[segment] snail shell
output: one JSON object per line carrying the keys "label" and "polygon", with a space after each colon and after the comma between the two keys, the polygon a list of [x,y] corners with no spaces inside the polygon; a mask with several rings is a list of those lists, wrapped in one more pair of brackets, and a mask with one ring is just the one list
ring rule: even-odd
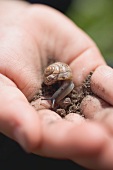
{"label": "snail shell", "polygon": [[44,83],[47,85],[51,85],[55,83],[60,80],[72,80],[72,72],[69,66],[65,63],[60,62],[56,62],[52,64],[47,67],[44,72]]}

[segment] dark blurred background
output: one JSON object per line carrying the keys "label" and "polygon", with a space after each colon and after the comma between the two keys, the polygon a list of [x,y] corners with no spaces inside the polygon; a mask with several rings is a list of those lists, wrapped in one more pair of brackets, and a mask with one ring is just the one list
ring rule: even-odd
{"label": "dark blurred background", "polygon": [[31,3],[38,3],[47,5],[52,7],[64,13],[66,12],[70,5],[72,1],[73,0],[26,0],[29,1]]}

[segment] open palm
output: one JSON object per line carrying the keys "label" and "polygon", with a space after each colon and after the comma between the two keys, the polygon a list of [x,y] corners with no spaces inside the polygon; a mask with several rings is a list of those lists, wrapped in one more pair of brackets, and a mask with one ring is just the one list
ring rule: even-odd
{"label": "open palm", "polygon": [[[66,17],[60,13],[48,7],[40,5],[30,5],[19,1],[15,2],[2,2],[0,8],[0,16],[1,20],[0,25],[0,34],[1,38],[0,45],[0,87],[1,91],[0,100],[0,131],[4,134],[17,141],[26,151],[49,157],[68,159],[70,159],[83,166],[94,169],[113,169],[112,135],[113,131],[112,123],[113,111],[112,104],[113,106],[113,96],[111,84],[113,83],[113,70],[107,66],[95,44],[88,36]],[[54,112],[49,110],[42,109],[37,112],[34,109],[29,103],[32,98],[38,91],[41,85],[42,79],[42,74],[45,67],[47,66],[49,59],[53,59],[59,61],[69,64],[73,72],[74,82],[78,87],[83,82],[90,71],[94,71],[91,81],[91,85],[92,91],[98,95],[98,98],[89,96],[84,99],[81,105],[83,112],[88,119],[85,120],[76,114],[72,117],[73,122],[63,119]]]}

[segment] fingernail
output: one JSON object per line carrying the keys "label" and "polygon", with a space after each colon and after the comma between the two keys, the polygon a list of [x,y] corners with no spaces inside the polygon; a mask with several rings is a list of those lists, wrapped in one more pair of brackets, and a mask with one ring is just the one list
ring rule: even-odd
{"label": "fingernail", "polygon": [[19,127],[15,129],[14,133],[14,137],[17,142],[18,143],[19,143],[24,150],[27,151],[27,140],[25,136],[25,131],[24,133],[23,128]]}

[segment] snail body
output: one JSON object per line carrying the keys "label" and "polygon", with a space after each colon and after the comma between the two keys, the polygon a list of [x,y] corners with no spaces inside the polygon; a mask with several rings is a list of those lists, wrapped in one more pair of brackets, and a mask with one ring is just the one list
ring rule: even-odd
{"label": "snail body", "polygon": [[51,98],[45,99],[46,100],[51,100],[52,102],[52,108],[54,108],[55,102],[58,103],[60,101],[72,91],[74,87],[74,84],[72,80],[72,72],[70,67],[65,63],[60,62],[56,62],[50,65],[45,69],[44,76],[44,83],[47,85],[51,85],[57,82],[58,81],[63,81],[63,82],[60,88],[53,94]]}

